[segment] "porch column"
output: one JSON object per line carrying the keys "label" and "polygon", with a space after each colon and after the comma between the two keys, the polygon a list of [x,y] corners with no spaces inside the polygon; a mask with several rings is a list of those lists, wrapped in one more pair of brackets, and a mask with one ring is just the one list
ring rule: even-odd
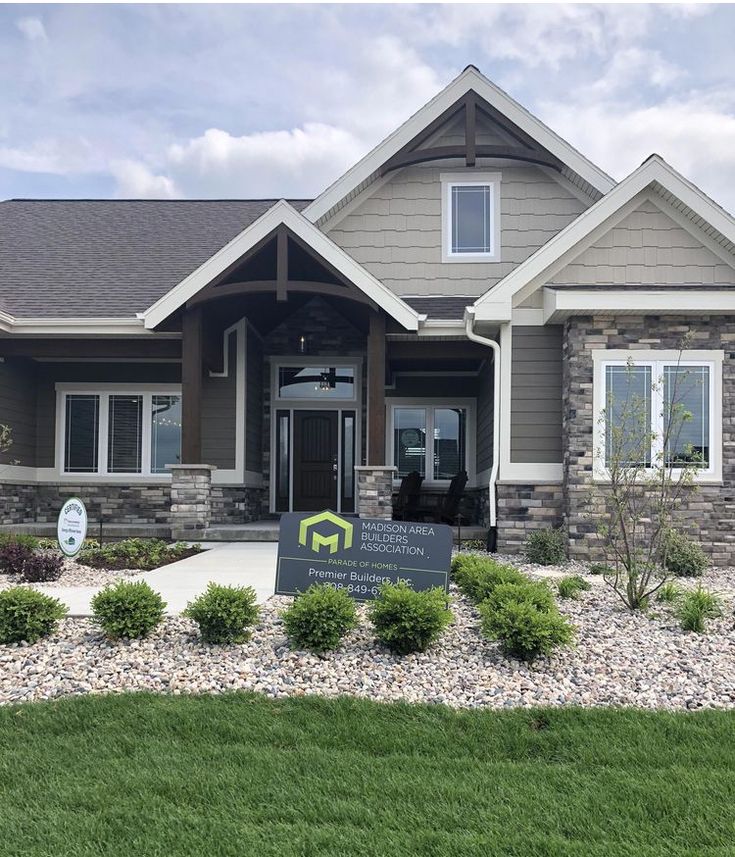
{"label": "porch column", "polygon": [[367,347],[367,380],[368,384],[367,405],[368,409],[367,446],[367,465],[384,466],[386,441],[385,432],[386,423],[385,414],[385,381],[386,359],[385,317],[381,311],[371,311]]}
{"label": "porch column", "polygon": [[181,464],[201,464],[201,406],[203,363],[202,330],[202,310],[200,305],[184,310],[182,322],[182,441]]}

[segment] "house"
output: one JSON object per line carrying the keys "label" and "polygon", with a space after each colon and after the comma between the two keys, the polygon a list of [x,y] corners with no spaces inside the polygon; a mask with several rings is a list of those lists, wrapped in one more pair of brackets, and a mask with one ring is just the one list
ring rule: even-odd
{"label": "house", "polygon": [[591,483],[604,478],[605,430],[597,418],[604,402],[620,388],[622,366],[634,355],[640,394],[653,403],[663,394],[654,379],[674,371],[683,332],[691,335],[683,360],[699,380],[687,404],[693,413],[685,438],[702,456],[697,492],[688,494],[683,509],[718,562],[730,559],[735,489],[735,443],[732,410],[735,393],[735,220],[655,154],[621,182],[613,180],[471,66],[314,200],[115,201],[11,200],[0,205],[0,422],[11,426],[14,442],[0,466],[0,522],[7,526],[53,521],[65,496],[83,497],[92,519],[167,527],[184,536],[275,516],[282,511],[329,509],[387,517],[401,476],[416,469],[424,476],[423,491],[441,493],[460,470],[468,472],[465,507],[476,523],[496,533],[498,550],[515,552],[531,529],[555,525],[567,529],[571,556],[589,557],[596,525],[585,509]]}

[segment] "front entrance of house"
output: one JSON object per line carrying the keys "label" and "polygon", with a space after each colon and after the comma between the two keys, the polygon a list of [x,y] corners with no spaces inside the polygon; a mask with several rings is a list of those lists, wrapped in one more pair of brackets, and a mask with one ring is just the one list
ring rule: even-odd
{"label": "front entrance of house", "polygon": [[293,484],[293,511],[309,511],[327,508],[337,509],[339,457],[338,422],[338,410],[296,410],[294,415]]}

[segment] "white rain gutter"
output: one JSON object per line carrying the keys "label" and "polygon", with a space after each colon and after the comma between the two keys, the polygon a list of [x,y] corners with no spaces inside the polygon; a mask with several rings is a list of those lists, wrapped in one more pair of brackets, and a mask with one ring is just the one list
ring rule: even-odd
{"label": "white rain gutter", "polygon": [[495,527],[497,523],[496,490],[496,485],[499,466],[499,435],[500,393],[500,366],[501,352],[500,345],[492,339],[480,335],[474,332],[474,307],[466,307],[465,312],[465,332],[468,339],[477,343],[491,348],[493,352],[493,393],[494,397],[493,408],[493,457],[488,487],[489,495],[490,527]]}

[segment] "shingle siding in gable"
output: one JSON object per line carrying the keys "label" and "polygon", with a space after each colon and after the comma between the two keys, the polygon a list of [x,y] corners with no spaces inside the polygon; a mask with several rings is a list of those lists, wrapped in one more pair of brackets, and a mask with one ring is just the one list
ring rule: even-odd
{"label": "shingle siding in gable", "polygon": [[562,459],[562,326],[512,326],[511,403],[511,463],[560,463]]}
{"label": "shingle siding in gable", "polygon": [[533,166],[515,166],[502,169],[501,200],[501,261],[496,263],[442,263],[441,173],[449,171],[447,167],[421,165],[400,170],[332,228],[324,227],[331,238],[381,281],[400,295],[456,294],[478,296],[497,282],[585,210],[585,204],[543,171]]}
{"label": "shingle siding in gable", "polygon": [[735,283],[735,270],[707,248],[692,234],[680,226],[651,202],[645,202],[605,234],[571,263],[552,278],[551,282],[558,285],[679,285],[694,284],[715,285]]}

